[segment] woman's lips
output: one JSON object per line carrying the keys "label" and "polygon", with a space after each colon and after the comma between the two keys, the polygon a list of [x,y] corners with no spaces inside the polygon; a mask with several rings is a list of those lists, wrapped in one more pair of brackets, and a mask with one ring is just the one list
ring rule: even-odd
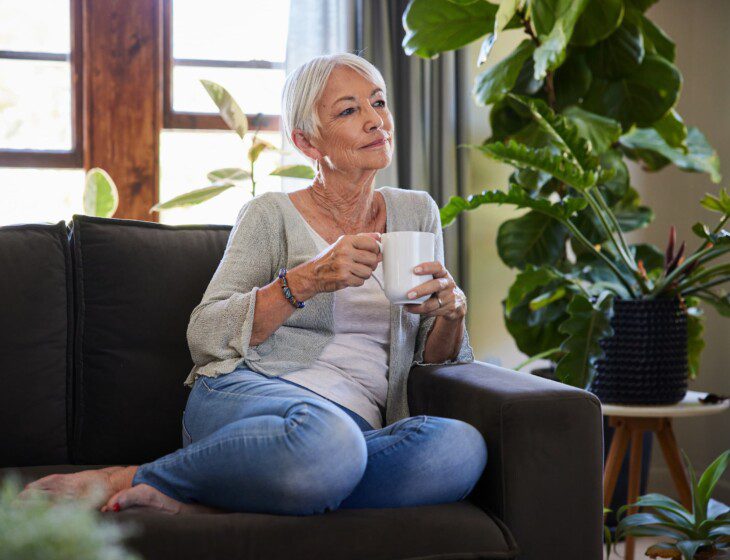
{"label": "woman's lips", "polygon": [[384,146],[387,143],[384,139],[365,146],[361,149],[375,148]]}

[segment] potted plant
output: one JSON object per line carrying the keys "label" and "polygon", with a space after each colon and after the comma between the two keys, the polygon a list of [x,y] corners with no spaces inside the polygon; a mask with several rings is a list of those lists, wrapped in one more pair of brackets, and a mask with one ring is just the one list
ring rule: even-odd
{"label": "potted plant", "polygon": [[54,499],[38,491],[31,492],[29,496],[19,497],[21,486],[19,474],[12,472],[0,484],[0,557],[16,560],[33,560],[41,558],[47,560],[141,560],[140,556],[127,550],[123,545],[124,539],[140,534],[142,527],[130,522],[122,524],[116,522],[102,521],[99,513],[95,511],[101,489],[80,500]]}
{"label": "potted plant", "polygon": [[[653,558],[670,558],[688,560],[706,560],[726,558],[730,557],[730,507],[711,498],[712,491],[726,469],[730,455],[730,450],[726,450],[712,462],[698,480],[687,455],[682,451],[690,475],[692,503],[691,512],[674,500],[661,494],[649,494],[640,496],[636,503],[623,505],[616,514],[620,520],[616,532],[616,540],[623,536],[660,536],[672,538],[675,542],[665,542],[653,545],[647,549],[645,554]],[[627,509],[641,506],[650,508],[654,511],[650,513],[634,513],[622,518]]]}
{"label": "potted plant", "polygon": [[[150,213],[156,211],[199,204],[215,197],[231,188],[241,187],[250,182],[251,186],[251,196],[255,197],[256,182],[255,165],[262,151],[276,151],[284,153],[269,142],[258,137],[259,129],[257,128],[251,139],[250,145],[247,151],[247,169],[241,168],[224,168],[214,170],[208,173],[207,177],[210,182],[208,186],[196,189],[155,205],[150,209]],[[235,100],[223,86],[208,80],[200,80],[206,91],[218,107],[219,113],[226,125],[238,135],[242,141],[246,141],[249,131],[249,125],[247,116]],[[275,176],[306,179],[314,178],[314,172],[310,166],[304,165],[287,165],[278,167],[268,175]]]}
{"label": "potted plant", "polygon": [[[505,265],[520,270],[503,303],[504,320],[519,349],[533,360],[544,358],[555,363],[555,376],[565,383],[602,392],[605,402],[678,402],[686,392],[686,377],[695,378],[702,344],[699,301],[715,306],[724,316],[730,313],[728,296],[717,288],[730,278],[729,265],[714,263],[730,249],[730,236],[723,228],[730,212],[730,200],[725,192],[703,198],[702,205],[721,214],[713,228],[698,224],[693,229],[702,243],[694,253],[685,255],[685,243],[676,251],[673,232],[666,252],[650,244],[628,244],[624,233],[647,226],[654,217],[632,186],[624,157],[640,162],[650,172],[672,163],[687,171],[706,171],[716,183],[720,180],[717,156],[698,129],[685,126],[675,110],[682,78],[674,63],[674,43],[643,14],[651,0],[562,1],[558,0],[505,0],[498,5],[487,2],[411,0],[403,16],[406,53],[431,58],[444,51],[459,48],[484,36],[478,63],[485,62],[496,38],[506,28],[524,29],[525,38],[512,53],[477,76],[473,91],[476,102],[491,107],[492,136],[474,149],[515,167],[506,190],[486,190],[467,199],[455,196],[441,209],[442,225],[447,226],[462,212],[487,204],[510,204],[530,211],[499,226],[497,250]],[[652,368],[648,359],[638,362],[646,381],[638,386],[604,378],[611,374],[635,328],[647,334],[640,352],[663,344],[674,349],[674,378]],[[671,317],[671,329],[655,329]],[[667,352],[659,354],[657,363],[664,363]]]}

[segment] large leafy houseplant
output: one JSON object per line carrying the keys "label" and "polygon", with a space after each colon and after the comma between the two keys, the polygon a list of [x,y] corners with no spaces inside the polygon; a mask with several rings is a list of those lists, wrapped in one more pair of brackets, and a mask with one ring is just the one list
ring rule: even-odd
{"label": "large leafy houseplant", "polygon": [[[252,198],[256,193],[256,180],[255,169],[257,160],[263,151],[272,151],[283,152],[267,141],[258,137],[259,129],[256,129],[251,139],[247,154],[247,168],[223,168],[210,171],[207,176],[210,184],[175,197],[171,200],[154,205],[149,212],[200,204],[217,196],[231,188],[240,187],[250,183]],[[223,86],[208,80],[201,80],[201,83],[218,108],[219,113],[226,125],[238,135],[242,141],[246,141],[249,134],[249,124],[247,116],[232,96]],[[314,171],[308,165],[287,165],[278,167],[268,175],[306,179],[314,178]]]}
{"label": "large leafy houseplant", "polygon": [[[726,469],[730,458],[730,450],[726,450],[712,462],[698,480],[688,457],[683,453],[691,481],[692,511],[689,511],[673,499],[660,494],[648,494],[640,496],[636,503],[624,505],[619,510],[617,516],[620,520],[616,530],[616,540],[623,536],[658,536],[671,538],[675,542],[665,542],[652,545],[645,553],[652,558],[671,558],[687,560],[704,560],[730,558],[730,507],[711,498],[712,491]],[[651,508],[652,512],[634,513],[622,518],[627,509],[640,506]]]}
{"label": "large leafy houseplant", "polygon": [[447,226],[463,211],[473,210],[484,204],[510,204],[530,211],[501,223],[496,246],[503,263],[519,271],[503,302],[504,320],[519,349],[530,357],[522,366],[541,357],[556,363],[555,374],[560,381],[583,388],[589,387],[603,351],[599,341],[612,335],[613,299],[638,300],[678,297],[687,314],[689,377],[695,378],[702,345],[700,300],[717,308],[725,316],[730,315],[730,300],[718,287],[730,279],[730,264],[715,264],[730,248],[730,234],[722,228],[730,215],[730,198],[725,191],[705,197],[700,203],[721,215],[712,227],[697,223],[692,230],[701,238],[698,250],[685,256],[685,242],[677,250],[673,229],[665,252],[648,243],[628,244],[625,233],[647,226],[653,220],[653,210],[642,204],[637,190],[631,186],[625,158],[639,162],[646,171],[656,171],[671,163],[686,171],[707,172],[715,183],[720,181],[718,157],[698,128],[686,127],[676,110],[682,78],[674,63],[675,43],[643,13],[655,0],[503,0],[499,5],[483,0],[411,0],[402,18],[406,33],[403,43],[406,53],[431,58],[483,38],[478,65],[486,61],[496,38],[506,29],[521,29],[526,35],[513,52],[478,75],[472,91],[477,104],[490,105],[491,138],[472,148],[514,167],[507,190],[486,190],[467,199],[454,195],[441,210],[442,225]]}

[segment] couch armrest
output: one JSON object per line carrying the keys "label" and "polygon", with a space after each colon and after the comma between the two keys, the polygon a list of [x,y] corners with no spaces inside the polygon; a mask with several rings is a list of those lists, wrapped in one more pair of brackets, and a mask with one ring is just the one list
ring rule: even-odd
{"label": "couch armrest", "polygon": [[476,427],[486,439],[488,455],[485,471],[468,499],[494,514],[508,526],[521,550],[520,559],[538,559],[585,560],[602,558],[602,509],[603,427],[600,401],[590,392],[526,373],[522,373],[478,361],[469,364],[416,366],[409,372],[408,397],[411,416],[422,414],[460,419]]}

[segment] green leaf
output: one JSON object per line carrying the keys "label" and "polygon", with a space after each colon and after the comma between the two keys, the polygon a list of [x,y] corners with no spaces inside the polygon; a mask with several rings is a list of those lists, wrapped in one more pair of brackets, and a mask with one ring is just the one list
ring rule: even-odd
{"label": "green leaf", "polygon": [[676,542],[674,545],[682,554],[684,559],[690,560],[694,560],[696,552],[700,547],[712,544],[712,541],[708,539],[703,539],[701,540],[685,540]]}
{"label": "green leaf", "polygon": [[593,169],[585,172],[578,166],[564,157],[553,154],[549,148],[532,148],[510,139],[506,144],[499,142],[495,142],[475,147],[495,159],[520,168],[529,168],[543,171],[580,190],[587,188],[596,182],[598,175]]}
{"label": "green leaf", "polygon": [[691,513],[686,510],[680,503],[673,499],[664,495],[656,493],[650,493],[639,496],[635,504],[640,507],[650,507],[665,510],[683,518],[688,523],[694,523],[694,518]]}
{"label": "green leaf", "polygon": [[267,141],[259,138],[255,138],[249,150],[248,154],[248,158],[253,164],[257,161],[261,153],[265,150],[274,151],[279,151],[274,145]]}
{"label": "green leaf", "polygon": [[542,44],[534,51],[535,72],[533,77],[537,80],[543,79],[548,71],[554,70],[561,65],[565,58],[567,45],[571,38],[577,21],[588,3],[588,0],[533,0],[530,4],[535,28]]}
{"label": "green leaf", "polygon": [[677,101],[682,79],[678,69],[666,60],[654,54],[647,54],[640,65],[634,70],[621,78],[613,80],[594,78],[583,104],[583,108],[620,121],[626,131],[634,124],[641,127],[648,127],[661,118]]}
{"label": "green leaf", "polygon": [[687,133],[687,129],[678,113],[672,108],[668,113],[663,116],[660,120],[654,123],[653,127],[670,147],[679,149],[685,153],[689,152],[686,143]]}
{"label": "green leaf", "polygon": [[87,215],[108,218],[112,217],[117,209],[119,201],[118,190],[111,176],[103,169],[96,167],[88,170],[85,176],[85,186],[83,196],[83,203],[84,213]]}
{"label": "green leaf", "polygon": [[524,301],[527,295],[533,292],[538,288],[560,278],[560,276],[550,267],[538,267],[528,264],[522,272],[518,273],[512,285],[509,289],[505,304],[505,312],[510,315],[514,308],[519,304]]}
{"label": "green leaf", "polygon": [[623,20],[624,8],[623,0],[592,0],[587,6],[576,23],[570,43],[576,45],[587,47],[601,41],[613,33]]}
{"label": "green leaf", "polygon": [[528,111],[521,107],[516,107],[517,103],[508,97],[506,97],[492,105],[489,116],[492,135],[485,143],[495,141],[503,141],[533,122]]}
{"label": "green leaf", "polygon": [[727,468],[730,457],[730,450],[726,450],[717,457],[707,468],[700,478],[697,489],[700,499],[701,505],[706,509],[713,490]]}
{"label": "green leaf", "polygon": [[495,39],[503,29],[505,29],[516,13],[521,0],[501,0],[495,18],[494,33]]}
{"label": "green leaf", "polygon": [[649,207],[640,205],[640,201],[638,193],[634,188],[629,187],[623,199],[616,204],[612,209],[622,231],[628,232],[643,228],[652,222],[654,218],[654,211]]}
{"label": "green leaf", "polygon": [[202,203],[237,185],[230,183],[219,183],[191,191],[178,196],[163,203],[158,203],[150,209],[150,212],[195,205]]}
{"label": "green leaf", "polygon": [[556,289],[545,293],[530,300],[529,307],[531,311],[535,311],[555,301],[562,299],[568,293],[565,287],[560,287]]}
{"label": "green leaf", "polygon": [[720,315],[724,317],[730,317],[730,294],[718,294],[711,290],[704,290],[697,293],[697,297],[713,306]]}
{"label": "green leaf", "polygon": [[594,305],[584,295],[576,294],[570,302],[567,309],[569,319],[560,324],[559,331],[569,336],[560,347],[567,353],[556,365],[556,376],[564,383],[584,389],[589,387],[595,374],[595,361],[604,354],[599,342],[602,338],[612,336],[613,332],[610,322],[613,312],[613,294],[607,291],[598,297]]}
{"label": "green leaf", "polygon": [[443,0],[411,0],[402,17],[405,34],[402,44],[405,52],[409,56],[415,54],[423,58],[435,58],[442,52],[458,49],[493,31],[498,6],[489,2],[481,1],[465,4],[458,4]]}
{"label": "green leaf", "polygon": [[462,211],[475,209],[483,204],[512,204],[520,208],[530,208],[560,221],[566,220],[576,212],[586,207],[587,203],[585,199],[567,196],[561,201],[553,203],[544,198],[533,198],[521,188],[515,185],[511,185],[509,191],[494,190],[490,191],[486,190],[479,194],[470,195],[467,200],[459,196],[452,196],[444,207],[439,210],[443,228],[449,225]]}
{"label": "green leaf", "polygon": [[625,18],[618,29],[607,39],[597,44],[586,53],[586,58],[594,76],[610,79],[620,79],[637,70],[643,61],[645,52],[641,31],[637,25]]}
{"label": "green leaf", "polygon": [[221,117],[229,128],[234,131],[243,139],[248,131],[248,121],[246,115],[228,91],[222,86],[212,81],[201,79],[200,81],[217,106]]}
{"label": "green leaf", "polygon": [[[582,99],[589,89],[592,78],[592,73],[586,61],[583,53],[574,49],[569,49],[566,55],[566,59],[563,63],[555,72],[553,83],[556,101],[556,108],[561,111],[566,107],[570,105],[580,103]],[[538,82],[542,86],[542,81]]]}
{"label": "green leaf", "polygon": [[730,196],[724,188],[719,191],[718,196],[707,193],[700,202],[701,205],[710,210],[724,214],[730,214]]}
{"label": "green leaf", "polygon": [[221,168],[208,173],[207,177],[211,182],[220,181],[231,181],[229,182],[243,181],[250,178],[250,174],[248,171],[238,168]]}
{"label": "green leaf", "polygon": [[580,136],[589,140],[593,149],[594,153],[601,154],[610,148],[619,138],[622,132],[620,123],[612,119],[587,111],[576,105],[564,109],[563,114],[570,122],[574,124]]}
{"label": "green leaf", "polygon": [[675,62],[675,44],[657,25],[642,14],[640,20],[645,46],[647,52],[658,54],[670,62]]}
{"label": "green leaf", "polygon": [[535,45],[528,39],[524,39],[511,54],[476,77],[473,92],[476,102],[481,105],[487,105],[500,100],[513,88],[524,63],[531,56]]}
{"label": "green leaf", "polygon": [[695,127],[688,127],[686,142],[689,151],[686,155],[682,151],[670,147],[654,128],[636,128],[621,136],[619,142],[629,150],[648,150],[657,153],[671,161],[681,169],[692,172],[704,172],[710,174],[711,180],[715,183],[719,183],[721,179],[719,164],[719,158],[716,151],[710,146],[702,133]]}
{"label": "green leaf", "polygon": [[270,175],[294,178],[313,179],[315,175],[314,171],[310,166],[304,165],[298,165],[287,165],[278,167],[270,173]]}
{"label": "green leaf", "polygon": [[703,324],[703,310],[697,306],[697,299],[689,296],[685,298],[687,309],[687,347],[689,375],[690,379],[695,379],[699,373],[700,359],[702,351],[705,346],[705,342],[703,338],[704,325]]}
{"label": "green leaf", "polygon": [[564,248],[564,241],[567,231],[561,223],[546,215],[535,211],[531,211],[521,217],[508,220],[502,223],[498,229],[497,236],[497,247],[498,253],[503,262],[508,266],[523,269],[528,263],[536,265],[554,264],[563,256]]}
{"label": "green leaf", "polygon": [[603,169],[610,169],[614,171],[614,175],[609,179],[599,183],[599,188],[606,199],[608,204],[612,207],[618,202],[624,199],[629,189],[629,176],[628,169],[620,152],[616,150],[607,150],[600,155],[600,164]]}
{"label": "green leaf", "polygon": [[[642,512],[629,515],[620,520],[616,530],[617,535],[639,535],[639,531],[645,534],[646,530],[651,528],[661,530],[664,535],[680,539],[691,538],[693,534],[692,529],[688,530],[686,526],[676,524],[663,520],[655,514]],[[653,525],[658,525],[658,527],[650,527]]]}

